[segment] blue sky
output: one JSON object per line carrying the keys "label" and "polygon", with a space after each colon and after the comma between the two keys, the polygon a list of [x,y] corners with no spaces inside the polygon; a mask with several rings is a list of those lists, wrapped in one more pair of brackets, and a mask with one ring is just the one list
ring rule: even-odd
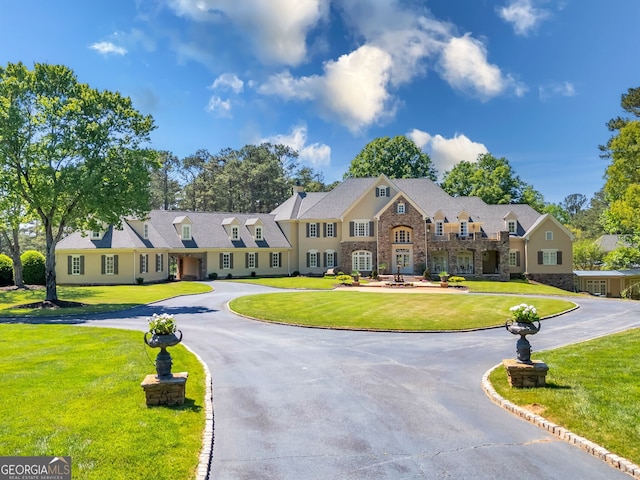
{"label": "blue sky", "polygon": [[34,62],[64,64],[74,70],[79,80],[99,89],[115,90],[132,98],[136,109],[155,118],[152,147],[170,151],[181,158],[203,148],[213,152],[266,141],[288,144],[300,152],[300,162],[322,172],[326,183],[341,179],[353,157],[372,139],[383,136],[408,135],[430,156],[441,174],[461,160],[473,161],[480,152],[507,158],[521,179],[540,190],[548,202],[558,202],[573,192],[590,196],[602,187],[606,161],[599,158],[598,146],[610,137],[604,123],[620,114],[620,94],[640,85],[640,2],[633,0],[126,0],[93,1],[79,0],[23,0],[4,3],[0,17],[0,64],[21,61],[31,68]]}

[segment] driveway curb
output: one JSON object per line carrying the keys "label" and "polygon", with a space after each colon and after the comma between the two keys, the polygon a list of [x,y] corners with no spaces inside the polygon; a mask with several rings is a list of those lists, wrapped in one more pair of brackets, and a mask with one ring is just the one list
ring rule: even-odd
{"label": "driveway curb", "polygon": [[203,367],[205,375],[205,394],[204,398],[205,414],[205,426],[202,439],[202,448],[200,453],[196,476],[196,480],[208,480],[210,477],[210,471],[212,459],[214,431],[213,400],[212,379],[210,371],[207,365],[201,357],[183,342],[183,346],[192,354],[196,357]]}
{"label": "driveway curb", "polygon": [[558,438],[568,443],[575,445],[608,464],[617,469],[632,476],[636,479],[640,480],[640,466],[637,465],[624,458],[614,454],[603,447],[562,427],[507,400],[498,394],[489,381],[489,375],[497,368],[502,366],[501,362],[488,370],[482,377],[482,386],[484,391],[491,400],[506,410],[546,430]]}

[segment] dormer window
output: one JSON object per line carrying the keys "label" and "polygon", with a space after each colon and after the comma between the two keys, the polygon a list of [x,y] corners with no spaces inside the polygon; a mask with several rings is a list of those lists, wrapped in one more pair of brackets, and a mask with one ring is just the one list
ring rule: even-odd
{"label": "dormer window", "polygon": [[192,239],[191,234],[191,225],[185,224],[187,225],[182,225],[182,240],[185,241],[189,241]]}
{"label": "dormer window", "polygon": [[99,240],[101,237],[101,232],[99,231],[91,231],[90,236],[91,239],[94,240]]}
{"label": "dormer window", "polygon": [[239,238],[239,230],[238,226],[233,225],[231,229],[231,239],[234,240],[238,240]]}
{"label": "dormer window", "polygon": [[460,236],[465,237],[468,235],[468,222],[466,221],[460,221],[460,232],[459,230]]}
{"label": "dormer window", "polygon": [[382,185],[384,186],[378,186],[376,190],[376,196],[379,197],[389,197],[390,195],[390,188],[387,186]]}
{"label": "dormer window", "polygon": [[509,234],[516,234],[517,224],[518,223],[514,220],[509,220],[507,223],[508,230]]}
{"label": "dormer window", "polygon": [[255,240],[263,240],[263,230],[261,226],[256,226],[255,229]]}
{"label": "dormer window", "polygon": [[149,225],[148,223],[144,223],[143,228],[143,237],[144,239],[148,239],[149,237]]}

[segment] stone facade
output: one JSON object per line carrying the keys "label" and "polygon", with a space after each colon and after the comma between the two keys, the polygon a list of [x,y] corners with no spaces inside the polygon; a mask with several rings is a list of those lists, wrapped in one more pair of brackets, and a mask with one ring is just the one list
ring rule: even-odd
{"label": "stone facade", "polygon": [[536,274],[526,273],[526,277],[528,280],[553,286],[564,290],[571,291],[575,290],[574,281],[574,274]]}
{"label": "stone facade", "polygon": [[[349,274],[353,271],[352,256],[352,252],[363,250],[371,252],[372,256],[373,267],[376,268],[377,245],[375,241],[370,241],[361,240],[363,241],[346,242],[342,242],[341,246],[340,261],[341,265],[337,269],[345,274]],[[371,272],[362,272],[360,273],[367,274]]]}
{"label": "stone facade", "polygon": [[[413,250],[413,274],[418,275],[422,275],[424,271],[418,271],[420,266],[424,267],[426,263],[426,223],[421,213],[411,204],[404,197],[400,196],[383,212],[378,221],[378,263],[387,265],[389,270],[393,263],[391,258],[393,245],[400,246],[405,245],[394,243],[394,229],[401,227],[405,227],[410,230],[411,234],[410,242]],[[404,205],[404,213],[397,213],[399,204]]]}

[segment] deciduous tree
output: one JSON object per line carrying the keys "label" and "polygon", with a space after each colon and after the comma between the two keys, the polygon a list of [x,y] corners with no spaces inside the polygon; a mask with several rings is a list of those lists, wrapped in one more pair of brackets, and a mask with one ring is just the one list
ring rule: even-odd
{"label": "deciduous tree", "polygon": [[65,66],[36,63],[31,71],[20,62],[0,68],[0,168],[15,180],[14,187],[31,210],[41,219],[46,237],[46,300],[58,301],[55,265],[55,247],[65,232],[71,229],[100,230],[105,223],[119,225],[123,215],[146,216],[150,202],[150,172],[156,162],[155,152],[142,148],[154,126],[152,118],[141,114],[133,108],[131,100],[116,92],[99,91],[79,82],[73,72]]}
{"label": "deciduous tree", "polygon": [[428,155],[420,150],[413,141],[401,135],[392,138],[388,137],[377,138],[367,144],[361,152],[352,160],[348,170],[343,177],[375,177],[381,174],[385,174],[390,178],[421,178],[426,177],[436,181],[437,174]]}

